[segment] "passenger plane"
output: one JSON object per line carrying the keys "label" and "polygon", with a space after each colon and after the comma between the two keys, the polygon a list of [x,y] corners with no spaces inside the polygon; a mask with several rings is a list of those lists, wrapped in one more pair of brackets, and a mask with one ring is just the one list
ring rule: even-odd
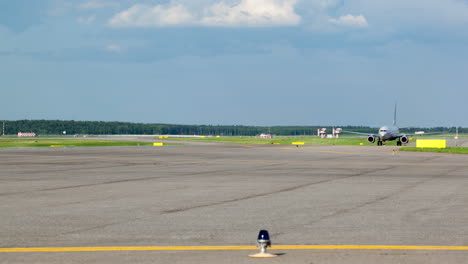
{"label": "passenger plane", "polygon": [[396,145],[400,146],[403,144],[408,144],[409,140],[408,136],[417,135],[415,134],[400,134],[399,129],[396,125],[396,120],[397,106],[395,102],[393,126],[383,126],[379,129],[378,134],[364,133],[348,131],[343,131],[343,132],[363,135],[367,135],[367,141],[371,143],[377,142],[377,146],[382,146],[384,141],[389,141],[398,140]]}

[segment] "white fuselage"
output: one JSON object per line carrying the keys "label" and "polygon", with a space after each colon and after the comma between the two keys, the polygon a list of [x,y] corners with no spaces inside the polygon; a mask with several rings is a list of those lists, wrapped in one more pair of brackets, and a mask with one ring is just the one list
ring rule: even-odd
{"label": "white fuselage", "polygon": [[393,140],[397,138],[395,135],[395,134],[399,134],[399,128],[395,126],[384,126],[380,128],[378,134],[382,141],[384,141]]}

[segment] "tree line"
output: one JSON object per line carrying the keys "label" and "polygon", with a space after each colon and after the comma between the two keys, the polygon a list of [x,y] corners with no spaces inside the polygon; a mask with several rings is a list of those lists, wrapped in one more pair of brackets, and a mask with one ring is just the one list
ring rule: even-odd
{"label": "tree line", "polygon": [[[329,126],[257,126],[232,125],[196,125],[162,124],[141,123],[121,122],[85,121],[61,120],[17,120],[13,121],[3,121],[5,125],[4,128],[5,135],[14,135],[20,132],[26,133],[31,131],[37,135],[61,135],[65,131],[67,135],[115,135],[119,134],[146,135],[210,135],[233,136],[255,136],[264,133],[270,133],[274,135],[294,136],[307,135],[316,135],[319,128],[323,127],[327,127],[327,133],[331,133],[332,128]],[[415,128],[408,128],[401,132],[411,133],[420,130],[427,132],[449,131],[454,134],[455,128],[442,127],[424,128]],[[344,130],[360,132],[370,132],[375,131],[379,128],[363,126],[351,126],[335,126],[340,127]],[[458,128],[459,133],[468,133],[468,128]]]}

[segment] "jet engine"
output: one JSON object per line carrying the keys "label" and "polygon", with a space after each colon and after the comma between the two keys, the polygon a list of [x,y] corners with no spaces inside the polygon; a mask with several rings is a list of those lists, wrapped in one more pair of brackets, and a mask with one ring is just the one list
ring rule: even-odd
{"label": "jet engine", "polygon": [[400,137],[400,141],[404,144],[407,144],[409,141],[408,137],[405,135]]}
{"label": "jet engine", "polygon": [[375,141],[375,137],[373,136],[368,136],[367,141],[370,143],[374,143]]}

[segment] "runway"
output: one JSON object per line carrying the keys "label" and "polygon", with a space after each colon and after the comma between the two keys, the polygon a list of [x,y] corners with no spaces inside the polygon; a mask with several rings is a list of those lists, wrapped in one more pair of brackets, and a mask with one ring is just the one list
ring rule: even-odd
{"label": "runway", "polygon": [[[215,263],[255,263],[259,261],[247,258],[260,229],[269,229],[275,248],[270,251],[283,254],[269,263],[438,263],[462,263],[468,260],[468,199],[468,155],[398,152],[397,147],[337,146],[286,146],[266,145],[195,144],[182,146],[75,148],[9,148],[0,150],[0,263],[80,263],[84,262],[113,263],[183,263],[192,262]],[[117,249],[100,251],[86,250],[50,250],[61,248],[105,248]],[[15,248],[49,248],[41,251],[6,252]],[[217,250],[196,250],[188,247],[221,247]],[[331,245],[363,246],[361,248],[332,248]],[[371,248],[376,245],[404,247],[400,248]],[[143,247],[167,247],[169,250],[153,250]],[[231,250],[228,246],[248,248]],[[132,246],[135,250],[119,249]],[[182,246],[187,249],[170,250]]]}

